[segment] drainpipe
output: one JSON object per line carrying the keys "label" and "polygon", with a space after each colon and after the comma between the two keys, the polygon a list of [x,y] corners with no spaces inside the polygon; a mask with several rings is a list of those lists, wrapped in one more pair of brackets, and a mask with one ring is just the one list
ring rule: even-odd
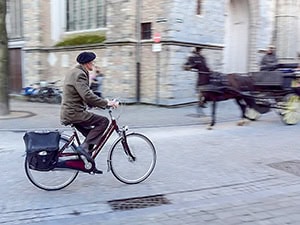
{"label": "drainpipe", "polygon": [[278,33],[278,25],[279,27],[278,23],[279,9],[279,0],[276,0],[275,2],[274,13],[275,11],[273,31],[271,39],[271,43],[270,44],[274,45],[276,48],[276,52],[278,49],[278,45],[277,41],[278,41],[277,37]]}
{"label": "drainpipe", "polygon": [[136,0],[136,40],[137,38],[136,45],[136,100],[138,104],[140,101],[140,89],[141,71],[141,16],[142,4],[142,0]]}

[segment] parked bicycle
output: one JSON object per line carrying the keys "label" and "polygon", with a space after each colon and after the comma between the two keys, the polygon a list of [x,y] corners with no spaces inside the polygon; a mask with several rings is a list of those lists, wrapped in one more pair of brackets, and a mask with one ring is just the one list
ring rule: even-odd
{"label": "parked bicycle", "polygon": [[56,104],[61,103],[62,98],[61,93],[61,92],[57,86],[56,88],[56,84],[61,80],[57,80],[57,81],[50,82],[44,81],[37,82],[29,86],[24,88],[21,90],[21,94],[27,98],[27,100],[32,102],[51,103]]}
{"label": "parked bicycle", "polygon": [[[116,118],[114,118],[112,108],[108,108],[108,112],[110,116],[110,123],[98,144],[94,146],[91,156],[94,160],[96,158],[112,135],[115,131],[118,135],[117,139],[112,144],[108,153],[107,160],[107,172],[111,171],[114,177],[125,184],[136,184],[142,182],[150,176],[154,169],[157,157],[155,148],[151,140],[143,134],[129,131],[127,126],[119,127]],[[27,151],[25,162],[25,168],[26,174],[31,183],[37,187],[48,191],[61,189],[66,187],[74,181],[80,171],[85,173],[94,174],[99,174],[103,173],[96,168],[96,164],[88,161],[76,151],[76,147],[80,145],[80,138],[76,129],[72,126],[73,131],[70,136],[63,134],[59,136],[59,147],[56,156],[51,156],[51,149],[40,149],[39,146],[35,156],[42,158],[38,160],[33,160],[34,162],[39,161],[39,163],[45,165],[39,165],[32,163],[31,156]],[[45,143],[41,143],[37,145],[45,145]],[[40,138],[38,142],[42,142]]]}

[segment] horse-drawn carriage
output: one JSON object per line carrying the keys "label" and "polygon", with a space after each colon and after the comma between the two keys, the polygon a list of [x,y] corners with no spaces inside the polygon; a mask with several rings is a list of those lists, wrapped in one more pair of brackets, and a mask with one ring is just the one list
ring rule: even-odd
{"label": "horse-drawn carriage", "polygon": [[[245,123],[245,119],[252,120],[257,120],[261,115],[266,113],[273,109],[278,113],[284,123],[288,125],[292,125],[297,124],[300,120],[300,71],[295,69],[295,64],[292,68],[284,68],[274,71],[268,71],[252,72],[245,74],[224,74],[212,72],[210,73],[198,71],[199,76],[208,76],[208,83],[201,88],[202,98],[204,97],[205,101],[212,102],[212,119],[210,125],[210,127],[214,126],[216,119],[216,102],[231,99],[235,99],[237,103],[240,107],[242,112],[242,122],[239,122],[239,126]],[[189,70],[198,68],[190,61],[185,64],[185,69]]]}
{"label": "horse-drawn carriage", "polygon": [[279,115],[284,123],[288,125],[292,125],[297,124],[300,120],[300,70],[299,72],[295,70],[287,69],[288,70],[265,71],[255,72],[249,73],[249,76],[253,82],[253,86],[252,89],[242,93],[247,97],[254,100],[254,104],[250,105],[250,109],[246,113],[246,117],[255,121],[260,115],[269,112],[272,108]]}

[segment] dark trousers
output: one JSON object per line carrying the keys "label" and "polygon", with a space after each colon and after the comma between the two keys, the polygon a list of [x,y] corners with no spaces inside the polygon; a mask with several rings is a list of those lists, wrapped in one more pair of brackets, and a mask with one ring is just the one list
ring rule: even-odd
{"label": "dark trousers", "polygon": [[108,126],[109,122],[108,118],[104,117],[105,116],[96,115],[94,114],[90,119],[79,123],[75,123],[74,125],[77,130],[82,133],[82,135],[86,137],[85,141],[82,143],[88,146],[97,144],[100,140],[102,135]]}

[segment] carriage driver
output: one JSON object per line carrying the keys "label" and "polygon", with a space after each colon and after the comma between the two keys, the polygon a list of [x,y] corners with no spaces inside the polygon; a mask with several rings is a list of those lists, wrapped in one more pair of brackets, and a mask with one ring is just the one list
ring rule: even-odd
{"label": "carriage driver", "polygon": [[211,72],[207,65],[205,57],[202,55],[201,54],[202,47],[195,47],[195,48],[192,53],[194,54],[188,58],[188,63],[197,65],[196,66],[196,67],[198,74],[196,85],[196,93],[198,96],[199,101],[199,105],[197,105],[201,108],[206,108],[205,101],[204,97],[202,96],[201,92],[203,85],[209,84],[208,83],[207,76],[203,76],[203,73],[207,73],[206,74]]}

